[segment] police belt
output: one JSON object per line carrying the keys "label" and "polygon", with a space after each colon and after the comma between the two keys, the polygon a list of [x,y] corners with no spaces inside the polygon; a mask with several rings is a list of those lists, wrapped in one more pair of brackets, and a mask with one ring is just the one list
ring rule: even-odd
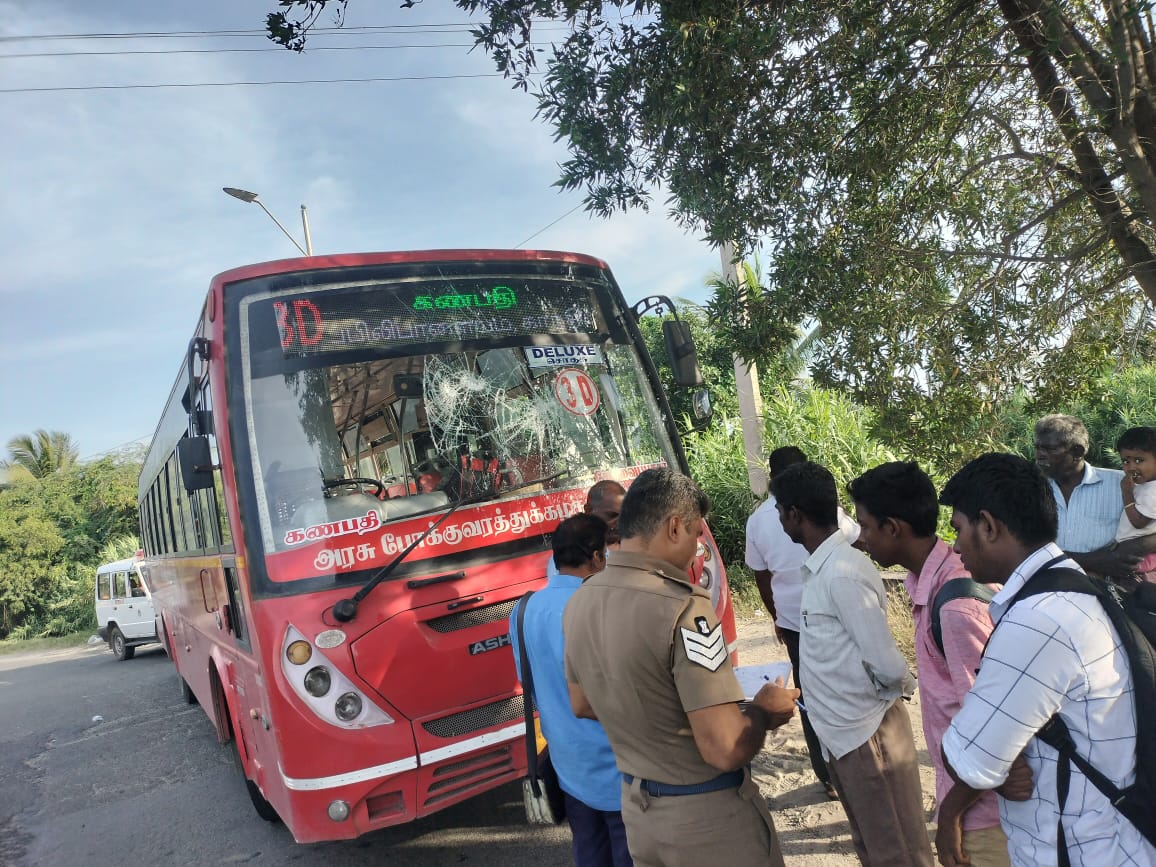
{"label": "police belt", "polygon": [[[740,768],[703,782],[695,784],[685,785],[668,784],[649,780],[640,780],[640,789],[653,797],[696,795],[732,788],[736,788],[742,784],[744,777],[744,769]],[[635,778],[631,775],[623,773],[622,777],[627,786],[631,786],[634,782]]]}

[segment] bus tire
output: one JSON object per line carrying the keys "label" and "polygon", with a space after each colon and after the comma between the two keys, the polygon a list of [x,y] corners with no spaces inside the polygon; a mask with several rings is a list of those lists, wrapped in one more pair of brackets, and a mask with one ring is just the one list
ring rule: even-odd
{"label": "bus tire", "polygon": [[120,629],[115,626],[111,626],[109,630],[109,644],[112,651],[117,660],[122,661],[126,661],[132,659],[135,654],[135,647],[128,645],[124,636]]}
{"label": "bus tire", "polygon": [[245,784],[251,803],[260,818],[270,823],[278,823],[282,820],[273,806],[262,794],[257,784],[248,777],[245,767],[240,744],[241,738],[237,729],[232,722],[232,715],[228,708],[222,692],[219,680],[215,676],[211,678],[217,691],[214,701],[219,701],[219,707],[224,714],[224,723],[227,728],[227,734],[232,741],[231,748],[233,761]]}
{"label": "bus tire", "polygon": [[281,819],[275,809],[270,803],[261,793],[257,785],[251,780],[246,778],[245,783],[252,805],[260,818],[271,823],[280,823]]}
{"label": "bus tire", "polygon": [[188,705],[194,705],[198,703],[197,698],[182,675],[178,671],[178,676],[180,692],[182,697]]}
{"label": "bus tire", "polygon": [[280,823],[281,819],[275,808],[271,804],[262,794],[257,784],[247,776],[241,754],[240,740],[234,733],[232,748],[234,762],[245,783],[246,789],[253,807],[260,818],[271,823]]}

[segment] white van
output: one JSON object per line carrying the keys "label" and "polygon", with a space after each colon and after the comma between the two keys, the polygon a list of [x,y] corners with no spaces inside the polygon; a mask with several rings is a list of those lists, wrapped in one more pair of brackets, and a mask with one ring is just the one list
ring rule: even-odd
{"label": "white van", "polygon": [[100,638],[106,641],[117,659],[123,661],[133,658],[136,646],[157,642],[154,605],[141,573],[141,556],[102,565],[97,569],[95,587],[95,607]]}

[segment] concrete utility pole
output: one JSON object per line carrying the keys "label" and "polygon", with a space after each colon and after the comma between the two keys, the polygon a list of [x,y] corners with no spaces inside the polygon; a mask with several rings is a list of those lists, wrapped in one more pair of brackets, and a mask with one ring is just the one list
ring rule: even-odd
{"label": "concrete utility pole", "polygon": [[[755,495],[761,498],[767,494],[768,482],[765,459],[763,453],[763,409],[756,364],[747,365],[736,354],[733,359],[744,444],[744,454],[750,488]],[[722,270],[724,279],[737,284],[742,284],[734,259],[735,253],[733,245],[728,242],[721,247]],[[744,325],[747,318],[744,309],[741,315]]]}

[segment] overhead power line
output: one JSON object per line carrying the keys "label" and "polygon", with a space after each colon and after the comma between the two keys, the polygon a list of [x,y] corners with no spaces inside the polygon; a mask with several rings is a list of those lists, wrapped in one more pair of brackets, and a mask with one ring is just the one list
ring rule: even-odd
{"label": "overhead power line", "polygon": [[211,88],[282,85],[357,83],[445,80],[503,77],[501,73],[485,73],[481,74],[459,74],[416,76],[322,79],[182,83],[63,86],[16,88],[0,89],[0,94],[17,93],[99,91],[180,88]]}
{"label": "overhead power line", "polygon": [[[56,40],[113,39],[211,38],[267,36],[267,30],[243,30],[169,31],[42,34],[0,35],[0,43],[19,41]],[[411,32],[467,32],[476,27],[476,23],[464,22],[460,23],[377,25],[310,28],[309,36],[350,35],[363,35],[368,33]],[[547,19],[538,19],[544,23],[560,23]]]}
{"label": "overhead power line", "polygon": [[515,246],[514,249],[520,248],[527,243],[575,212],[585,204],[585,202],[581,202],[559,217],[537,231]]}
{"label": "overhead power line", "polygon": [[[207,48],[203,49],[153,49],[110,51],[89,51],[43,52],[11,54],[0,54],[0,59],[96,56],[169,55],[192,54],[247,53],[274,52],[284,54],[287,49],[281,48]],[[371,45],[341,46],[311,46],[308,53],[326,51],[341,51],[436,48],[473,48],[475,43],[433,43],[425,44]]]}

